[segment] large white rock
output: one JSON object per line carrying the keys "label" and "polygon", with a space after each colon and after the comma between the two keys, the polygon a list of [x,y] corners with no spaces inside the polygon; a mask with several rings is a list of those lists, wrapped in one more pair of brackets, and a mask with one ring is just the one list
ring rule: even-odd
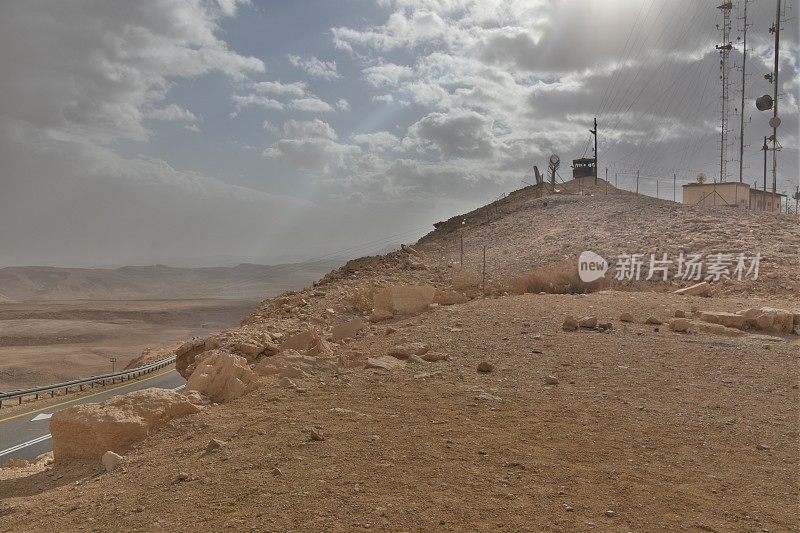
{"label": "large white rock", "polygon": [[674,291],[674,294],[680,295],[695,296],[710,296],[712,291],[712,286],[706,281],[687,287]]}
{"label": "large white rock", "polygon": [[187,400],[183,395],[170,390],[151,388],[114,397],[101,403],[84,404],[68,408],[55,413],[50,420],[49,425],[52,436],[54,459],[58,461],[76,458],[98,460],[109,450],[119,454],[125,453],[133,443],[146,437],[154,430],[165,425],[171,419],[199,412],[199,408]]}
{"label": "large white rock", "polygon": [[257,387],[257,376],[249,367],[245,358],[219,350],[215,350],[209,353],[205,359],[199,363],[187,382],[186,390],[198,392],[212,401],[220,403],[230,401],[251,391]]}

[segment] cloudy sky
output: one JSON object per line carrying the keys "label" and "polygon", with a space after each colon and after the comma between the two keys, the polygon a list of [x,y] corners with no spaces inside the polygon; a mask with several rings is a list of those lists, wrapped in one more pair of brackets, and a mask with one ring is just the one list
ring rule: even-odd
{"label": "cloudy sky", "polygon": [[[600,166],[627,188],[640,169],[643,192],[670,191],[673,171],[683,183],[701,173],[719,176],[719,56],[713,46],[721,41],[719,1],[677,0],[270,0],[3,0],[0,7],[0,264],[106,265],[164,263],[204,265],[242,260],[279,261],[335,254],[354,255],[420,236],[435,222],[487,202],[530,181],[533,164],[543,170],[551,152],[568,161],[588,153],[588,130],[595,115],[600,123]],[[754,110],[753,97],[773,91],[762,75],[771,69],[773,0],[751,0],[750,15],[745,181],[762,181],[762,141],[770,115]],[[798,94],[800,90],[797,3],[790,0],[783,31],[779,191],[793,191],[798,184]],[[733,70],[729,179],[738,179],[739,71]],[[734,12],[734,44],[741,26],[739,6]]]}

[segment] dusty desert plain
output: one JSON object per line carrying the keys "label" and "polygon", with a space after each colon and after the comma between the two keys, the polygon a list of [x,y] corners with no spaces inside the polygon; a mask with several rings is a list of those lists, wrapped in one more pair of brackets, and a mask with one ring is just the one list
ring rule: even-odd
{"label": "dusty desert plain", "polygon": [[141,300],[97,301],[91,300],[0,302],[0,392],[65,381],[113,370],[110,358],[116,357],[115,369],[121,369],[148,349],[159,349],[236,324],[257,305],[254,301],[201,299],[197,300]]}

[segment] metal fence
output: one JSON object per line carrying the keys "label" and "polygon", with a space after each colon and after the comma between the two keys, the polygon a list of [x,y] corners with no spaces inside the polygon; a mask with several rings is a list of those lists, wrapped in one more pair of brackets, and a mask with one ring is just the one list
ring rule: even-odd
{"label": "metal fence", "polygon": [[176,359],[175,354],[163,359],[136,368],[89,377],[51,385],[0,393],[0,409],[6,401],[17,400],[20,405],[25,397],[33,396],[37,399],[48,394],[53,398],[57,391],[63,390],[66,395],[72,389],[83,391],[86,385],[93,389],[95,385],[104,386],[137,378],[145,374],[161,369],[174,363]]}

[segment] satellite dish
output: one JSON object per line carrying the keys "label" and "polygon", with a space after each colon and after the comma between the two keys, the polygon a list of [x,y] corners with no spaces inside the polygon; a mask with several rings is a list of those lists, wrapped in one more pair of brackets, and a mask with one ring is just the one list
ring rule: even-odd
{"label": "satellite dish", "polygon": [[772,117],[769,122],[770,127],[777,129],[781,124],[781,119],[778,117]]}
{"label": "satellite dish", "polygon": [[560,163],[560,157],[555,154],[554,154],[550,156],[549,160],[552,166],[558,166]]}
{"label": "satellite dish", "polygon": [[764,95],[756,99],[756,106],[758,110],[763,111],[767,110],[772,109],[773,105],[773,98],[769,95]]}

